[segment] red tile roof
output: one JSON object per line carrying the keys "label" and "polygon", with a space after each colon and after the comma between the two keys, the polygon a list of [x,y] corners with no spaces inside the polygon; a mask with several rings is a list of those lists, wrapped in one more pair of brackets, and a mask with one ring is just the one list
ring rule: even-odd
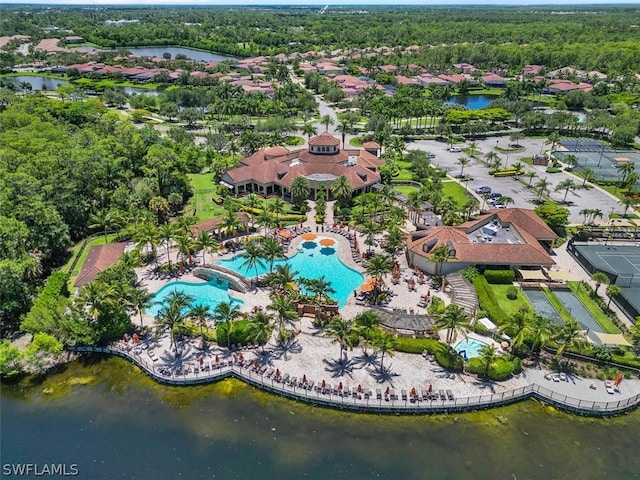
{"label": "red tile roof", "polygon": [[339,145],[340,141],[329,133],[326,131],[321,134],[317,136],[313,137],[309,140],[308,144],[314,146],[335,146]]}
{"label": "red tile roof", "polygon": [[75,282],[75,287],[81,287],[91,282],[99,273],[116,264],[123,253],[126,243],[122,242],[119,243],[113,243],[105,245],[91,247],[87,257],[81,269]]}

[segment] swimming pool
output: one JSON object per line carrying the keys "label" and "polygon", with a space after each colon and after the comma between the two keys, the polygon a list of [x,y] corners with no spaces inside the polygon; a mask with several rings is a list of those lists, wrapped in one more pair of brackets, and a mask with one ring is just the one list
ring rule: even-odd
{"label": "swimming pool", "polygon": [[237,304],[243,304],[242,300],[232,297],[228,293],[228,283],[222,280],[213,279],[209,282],[195,283],[177,281],[168,283],[155,293],[153,300],[154,304],[146,311],[155,317],[158,313],[166,304],[166,299],[169,294],[175,291],[179,291],[191,296],[195,299],[190,306],[207,305],[212,313],[216,306],[223,302],[231,302]]}
{"label": "swimming pool", "polygon": [[461,355],[466,359],[476,357],[480,355],[480,349],[484,346],[488,345],[488,343],[472,338],[467,338],[459,341],[454,345],[454,349]]}
{"label": "swimming pool", "polygon": [[[347,266],[340,260],[335,248],[319,245],[320,237],[315,241],[306,241],[301,244],[297,253],[289,259],[279,259],[274,262],[274,267],[280,264],[289,263],[293,271],[298,273],[297,277],[311,278],[315,279],[325,276],[335,291],[330,297],[338,301],[340,307],[344,306],[351,293],[363,283],[364,279],[363,275]],[[248,278],[256,277],[256,268],[241,267],[246,260],[238,255],[231,259],[216,261],[219,265],[230,269]],[[263,266],[257,268],[257,274],[262,275],[269,272],[268,262],[264,262]]]}

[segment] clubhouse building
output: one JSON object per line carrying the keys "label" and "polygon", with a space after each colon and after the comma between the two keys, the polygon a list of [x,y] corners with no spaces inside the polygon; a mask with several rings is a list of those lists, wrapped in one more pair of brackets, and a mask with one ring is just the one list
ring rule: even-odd
{"label": "clubhouse building", "polygon": [[[531,269],[554,266],[555,262],[551,256],[551,250],[554,240],[559,237],[533,210],[517,208],[491,210],[475,219],[458,226],[438,226],[419,229],[407,236],[406,252],[409,265],[430,274],[439,274],[444,275],[463,269],[468,266],[522,269]],[[433,262],[431,258],[433,251],[442,246],[446,246],[450,253],[446,261],[440,264]]]}
{"label": "clubhouse building", "polygon": [[379,168],[384,162],[379,156],[380,146],[372,142],[367,143],[363,149],[354,149],[340,148],[340,141],[327,132],[309,139],[309,148],[291,151],[282,147],[272,147],[260,150],[252,155],[241,160],[240,165],[227,171],[221,181],[237,194],[253,192],[259,194],[289,196],[292,182],[297,177],[305,177],[309,182],[313,199],[321,186],[328,191],[332,182],[343,175],[347,178],[355,194],[369,191],[373,185],[379,183],[381,178]]}

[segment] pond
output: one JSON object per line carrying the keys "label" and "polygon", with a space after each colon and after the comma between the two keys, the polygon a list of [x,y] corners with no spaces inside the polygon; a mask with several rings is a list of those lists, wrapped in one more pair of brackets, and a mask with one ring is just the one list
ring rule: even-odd
{"label": "pond", "polygon": [[173,59],[178,55],[184,55],[188,58],[197,61],[202,61],[206,62],[213,61],[221,62],[227,60],[236,60],[239,58],[210,52],[193,49],[185,47],[179,47],[167,46],[165,47],[125,47],[126,50],[136,55],[154,57],[162,57],[165,52],[171,53],[171,58]]}
{"label": "pond", "polygon": [[[58,86],[68,84],[68,80],[50,78],[45,76],[37,75],[20,75],[16,76],[11,76],[3,77],[1,80],[12,84],[19,89],[23,83],[29,83],[32,87],[32,91],[40,90],[49,91],[53,91],[57,90]],[[133,93],[151,95],[155,96],[160,93],[156,90],[137,87],[123,86],[113,87],[119,89],[128,95]]]}
{"label": "pond", "polygon": [[459,96],[453,97],[443,103],[448,104],[456,104],[463,105],[471,110],[477,110],[482,109],[487,107],[495,100],[500,97],[494,95],[463,95]]}
{"label": "pond", "polygon": [[55,463],[76,464],[81,478],[137,479],[166,478],[204,479],[219,478],[253,479],[260,478],[359,479],[369,478],[448,479],[637,479],[640,475],[640,458],[637,454],[637,439],[640,432],[640,411],[609,419],[594,419],[568,415],[534,401],[476,413],[426,416],[387,416],[347,413],[290,401],[261,391],[233,379],[206,386],[172,387],[156,384],[123,359],[95,357],[68,365],[64,372],[39,380],[3,385],[0,394],[2,463]]}

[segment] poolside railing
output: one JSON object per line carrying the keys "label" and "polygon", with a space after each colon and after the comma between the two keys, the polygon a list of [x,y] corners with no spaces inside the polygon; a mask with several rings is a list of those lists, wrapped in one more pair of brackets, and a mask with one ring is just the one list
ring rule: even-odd
{"label": "poolside railing", "polygon": [[[640,394],[617,401],[601,402],[579,399],[558,393],[537,384],[533,384],[499,393],[451,399],[441,399],[421,400],[409,398],[397,400],[385,395],[380,398],[373,398],[373,392],[367,388],[359,395],[341,395],[302,388],[282,382],[246,367],[234,363],[224,362],[207,372],[184,374],[161,374],[158,367],[135,354],[115,348],[105,347],[78,346],[67,349],[79,353],[100,353],[114,355],[130,361],[159,383],[178,386],[184,386],[210,383],[228,378],[237,378],[256,387],[282,396],[311,404],[361,412],[418,414],[463,412],[500,406],[531,398],[535,398],[570,412],[590,416],[608,416],[620,414],[636,408],[640,405]],[[371,392],[368,396],[363,392]]]}

